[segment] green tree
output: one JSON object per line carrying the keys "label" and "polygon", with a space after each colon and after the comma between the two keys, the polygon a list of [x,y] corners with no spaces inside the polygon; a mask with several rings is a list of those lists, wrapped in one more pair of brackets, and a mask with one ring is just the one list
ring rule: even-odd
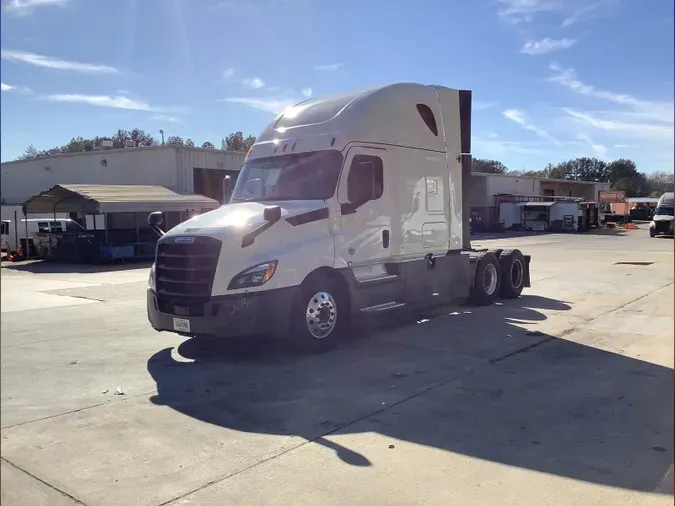
{"label": "green tree", "polygon": [[184,146],[184,140],[179,136],[171,136],[167,138],[166,143],[166,144],[173,145]]}
{"label": "green tree", "polygon": [[244,139],[243,134],[240,130],[236,132],[231,134],[221,141],[222,150],[223,149],[231,151],[243,152],[247,152],[255,142],[256,138],[250,135]]}
{"label": "green tree", "polygon": [[208,141],[205,141],[201,146],[202,148],[207,149],[215,149],[215,145]]}
{"label": "green tree", "polygon": [[505,174],[508,172],[508,168],[500,161],[483,159],[477,158],[472,158],[472,172],[482,173],[501,174]]}
{"label": "green tree", "polygon": [[612,188],[613,189],[626,191],[628,197],[645,196],[649,194],[649,184],[645,174],[638,172],[636,166],[635,162],[629,159],[619,159],[610,163],[608,167],[608,178]]}
{"label": "green tree", "polygon": [[128,135],[129,139],[135,142],[136,146],[141,147],[146,147],[156,145],[155,139],[149,134],[138,128],[134,128]]}
{"label": "green tree", "polygon": [[196,147],[194,141],[190,138],[187,138],[185,142],[185,147],[192,148]]}
{"label": "green tree", "polygon": [[596,158],[580,157],[581,158],[572,159],[561,163],[556,166],[555,170],[558,175],[565,175],[560,179],[567,179],[587,181],[593,181],[602,182],[607,181],[608,173],[607,164],[603,161]]}
{"label": "green tree", "polygon": [[34,158],[38,156],[38,151],[33,144],[30,144],[19,158],[20,159],[29,159]]}
{"label": "green tree", "polygon": [[659,197],[664,193],[674,191],[674,173],[665,171],[656,171],[646,175],[649,193],[649,196]]}

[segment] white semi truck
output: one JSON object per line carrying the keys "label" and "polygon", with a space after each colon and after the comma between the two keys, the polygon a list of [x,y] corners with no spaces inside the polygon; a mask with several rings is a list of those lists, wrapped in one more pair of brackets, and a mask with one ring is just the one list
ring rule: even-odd
{"label": "white semi truck", "polygon": [[283,112],[260,134],[245,160],[229,203],[163,232],[161,213],[151,213],[149,223],[161,235],[149,279],[146,310],[153,329],[191,336],[232,336],[261,333],[285,335],[310,348],[338,341],[358,315],[380,314],[403,309],[470,301],[480,305],[490,305],[497,297],[516,298],[529,283],[529,257],[516,250],[471,250],[469,239],[467,188],[470,175],[471,92],[421,84],[401,83],[360,91],[304,101]]}
{"label": "white semi truck", "polygon": [[675,235],[674,219],[674,204],[675,200],[673,192],[664,193],[661,197],[660,197],[649,227],[650,237],[654,237],[658,235]]}

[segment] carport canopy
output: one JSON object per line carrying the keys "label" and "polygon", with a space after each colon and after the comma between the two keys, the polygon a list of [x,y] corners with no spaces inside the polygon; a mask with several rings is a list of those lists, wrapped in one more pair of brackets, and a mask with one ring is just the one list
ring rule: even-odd
{"label": "carport canopy", "polygon": [[184,211],[214,209],[221,205],[218,201],[204,196],[177,190],[172,190],[162,186],[142,185],[93,185],[75,184],[73,185],[56,185],[45,191],[28,199],[23,206],[24,213],[66,213],[75,212],[89,214],[120,213],[125,212]]}
{"label": "carport canopy", "polygon": [[557,202],[550,201],[546,201],[548,202],[523,202],[517,203],[517,206],[522,207],[548,207],[552,206]]}

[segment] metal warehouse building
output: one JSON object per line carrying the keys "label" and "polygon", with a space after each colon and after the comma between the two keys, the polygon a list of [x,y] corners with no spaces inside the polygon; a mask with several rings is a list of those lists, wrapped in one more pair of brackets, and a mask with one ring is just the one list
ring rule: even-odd
{"label": "metal warehouse building", "polygon": [[101,150],[79,153],[65,153],[47,157],[1,163],[0,196],[3,204],[22,204],[29,198],[51,187],[61,184],[129,185],[155,185],[198,194],[222,201],[222,178],[229,173],[235,178],[244,160],[246,154],[222,150],[183,147],[171,145],[160,146]]}
{"label": "metal warehouse building", "polygon": [[[246,154],[229,151],[166,145],[150,147],[113,149],[71,154],[65,153],[47,157],[3,163],[1,168],[0,195],[3,204],[22,204],[29,198],[56,185],[84,184],[105,185],[154,185],[199,194],[222,202],[222,180],[225,175],[231,175],[235,180]],[[538,196],[575,197],[590,201],[597,200],[598,191],[610,189],[608,183],[547,179],[532,177],[474,173],[470,185],[469,199],[472,209],[498,208],[502,196]]]}

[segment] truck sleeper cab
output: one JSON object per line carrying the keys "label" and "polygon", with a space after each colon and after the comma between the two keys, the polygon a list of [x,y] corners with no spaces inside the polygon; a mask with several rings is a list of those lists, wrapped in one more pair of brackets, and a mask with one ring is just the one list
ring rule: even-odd
{"label": "truck sleeper cab", "polygon": [[658,235],[667,235],[674,236],[674,193],[670,192],[671,193],[665,193],[660,197],[649,227],[650,237],[654,237]]}
{"label": "truck sleeper cab", "polygon": [[470,92],[435,86],[404,83],[302,102],[280,114],[259,136],[242,166],[230,203],[176,226],[159,239],[148,287],[148,316],[153,328],[189,335],[232,336],[258,333],[287,335],[308,347],[321,346],[338,338],[349,326],[354,315],[380,314],[404,308],[422,307],[470,299],[479,304],[489,304],[499,295],[516,298],[529,283],[529,258],[518,251],[471,251],[468,239],[468,213],[463,209],[464,173],[470,165]]}

